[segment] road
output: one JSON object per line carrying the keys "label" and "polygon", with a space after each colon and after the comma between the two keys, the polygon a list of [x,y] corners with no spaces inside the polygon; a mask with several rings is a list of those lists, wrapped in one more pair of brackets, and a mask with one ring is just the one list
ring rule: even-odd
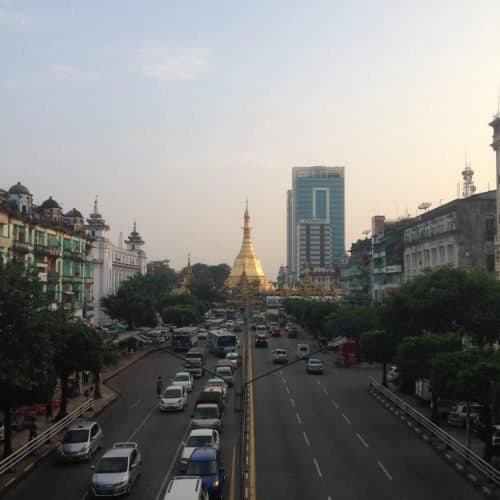
{"label": "road", "polygon": [[[303,361],[283,367],[281,371],[259,380],[254,383],[255,426],[256,499],[272,498],[330,500],[388,499],[409,500],[437,499],[442,500],[472,500],[484,498],[426,444],[367,393],[367,376],[380,373],[370,369],[351,368],[347,369],[335,368],[329,354],[320,354],[325,363],[325,375],[306,375]],[[269,349],[252,347],[254,377],[276,368],[271,361],[271,353],[274,346],[289,349],[290,361],[295,360],[296,344],[305,340],[271,337]]]}
{"label": "road", "polygon": [[[143,455],[143,473],[134,486],[129,499],[161,500],[169,477],[178,474],[178,456],[182,443],[189,429],[192,409],[205,380],[212,376],[207,373],[201,380],[197,380],[189,399],[189,404],[184,412],[166,414],[158,412],[156,396],[156,380],[159,374],[167,382],[181,369],[181,361],[164,352],[157,352],[146,357],[115,377],[109,385],[122,396],[97,418],[104,431],[104,449],[119,441],[136,441]],[[47,499],[56,500],[86,500],[91,471],[88,464],[61,464],[57,462],[56,455],[52,454],[43,461],[25,478],[2,497],[9,500]],[[222,453],[227,479],[224,489],[225,499],[237,498],[239,475],[233,469],[240,437],[240,413],[234,412],[234,393],[230,388],[224,417],[222,433]],[[208,353],[208,368],[214,369],[216,358]],[[102,451],[90,462],[95,463]]]}

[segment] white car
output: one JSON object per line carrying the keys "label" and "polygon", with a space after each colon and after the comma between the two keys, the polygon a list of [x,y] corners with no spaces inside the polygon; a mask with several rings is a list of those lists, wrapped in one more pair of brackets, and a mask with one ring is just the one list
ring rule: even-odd
{"label": "white car", "polygon": [[184,445],[184,447],[181,454],[180,463],[181,470],[184,470],[185,466],[189,460],[194,449],[200,447],[211,447],[219,449],[220,443],[220,436],[218,431],[214,429],[200,429],[192,429]]}
{"label": "white car", "polygon": [[163,393],[160,398],[159,405],[159,411],[183,411],[186,406],[188,402],[188,394],[185,386],[181,385],[172,385],[167,387]]}
{"label": "white car", "polygon": [[171,385],[179,385],[184,386],[187,391],[187,392],[191,392],[194,384],[194,380],[192,375],[188,372],[177,372],[171,382]]}
{"label": "white car", "polygon": [[198,331],[198,336],[200,340],[206,340],[208,336],[208,333],[206,329],[204,328],[199,328]]}
{"label": "white car", "polygon": [[223,379],[227,384],[230,388],[234,383],[233,368],[230,366],[216,366],[215,371],[215,375],[218,377]]}
{"label": "white car", "polygon": [[206,386],[204,387],[208,387],[212,386],[221,388],[223,391],[224,396],[225,400],[227,398],[227,394],[228,386],[224,379],[220,378],[210,378],[207,382]]}
{"label": "white car", "polygon": [[231,362],[233,366],[233,369],[236,370],[239,364],[241,359],[238,353],[234,352],[231,352],[226,354],[225,359]]}

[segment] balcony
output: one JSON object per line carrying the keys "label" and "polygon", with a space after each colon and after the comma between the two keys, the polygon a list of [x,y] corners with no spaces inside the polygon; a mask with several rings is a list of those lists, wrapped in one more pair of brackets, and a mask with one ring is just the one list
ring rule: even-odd
{"label": "balcony", "polygon": [[12,242],[12,246],[13,250],[22,253],[28,253],[32,252],[33,248],[33,247],[30,243],[23,241],[15,240]]}
{"label": "balcony", "polygon": [[34,248],[34,250],[35,254],[56,257],[60,256],[60,248],[57,246],[53,246],[49,245],[49,246],[38,243],[35,243]]}
{"label": "balcony", "polygon": [[83,279],[79,274],[76,274],[72,275],[62,275],[62,281],[68,283],[78,283],[83,281]]}
{"label": "balcony", "polygon": [[6,248],[11,246],[11,241],[8,237],[0,235],[0,247]]}
{"label": "balcony", "polygon": [[63,249],[63,256],[70,259],[80,261],[85,261],[86,259],[86,254],[82,252],[69,249]]}
{"label": "balcony", "polygon": [[48,272],[47,275],[47,281],[51,283],[57,283],[60,281],[60,277],[59,273],[53,272]]}

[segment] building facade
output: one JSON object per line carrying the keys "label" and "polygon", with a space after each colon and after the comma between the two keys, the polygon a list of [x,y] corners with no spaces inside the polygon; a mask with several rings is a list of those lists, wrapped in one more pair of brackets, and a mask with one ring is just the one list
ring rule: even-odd
{"label": "building facade", "polygon": [[317,166],[313,167],[292,167],[292,188],[291,193],[287,198],[289,208],[287,225],[289,233],[287,241],[287,255],[290,260],[289,267],[291,273],[299,276],[307,261],[313,271],[315,265],[324,269],[331,269],[342,261],[345,251],[345,196],[344,167],[336,167]]}
{"label": "building facade", "polygon": [[489,124],[493,129],[493,139],[491,145],[496,155],[496,221],[495,225],[496,231],[496,236],[494,245],[495,249],[495,276],[497,280],[500,280],[500,112],[495,115],[493,119]]}
{"label": "building facade", "polygon": [[85,318],[87,305],[91,302],[93,281],[90,254],[93,240],[86,234],[83,217],[79,211],[74,208],[65,214],[57,202],[51,197],[38,206],[33,203],[33,197],[28,188],[18,182],[7,191],[0,191],[0,263],[4,264],[10,261],[15,261],[34,266],[43,285],[45,305],[53,310],[62,307],[75,318]]}
{"label": "building facade", "polygon": [[94,278],[92,299],[88,311],[88,318],[95,323],[102,323],[109,320],[102,308],[101,303],[102,298],[116,293],[121,283],[137,274],[145,274],[147,265],[146,255],[143,249],[144,242],[137,231],[135,222],[131,233],[125,242],[126,248],[114,245],[108,237],[109,227],[98,210],[97,198],[94,204],[94,209],[87,220],[87,230],[93,241],[90,256],[93,267],[93,274]]}

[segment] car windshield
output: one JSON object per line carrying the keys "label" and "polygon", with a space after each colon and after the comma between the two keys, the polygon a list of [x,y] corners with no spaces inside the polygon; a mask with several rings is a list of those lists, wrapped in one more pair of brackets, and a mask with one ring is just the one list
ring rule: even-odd
{"label": "car windshield", "polygon": [[195,475],[200,476],[209,475],[213,475],[217,474],[217,466],[215,461],[205,461],[201,462],[195,461],[190,461],[187,466],[186,473],[188,475]]}
{"label": "car windshield", "polygon": [[128,463],[128,457],[103,457],[99,462],[96,468],[96,472],[101,473],[118,473],[127,471]]}
{"label": "car windshield", "polygon": [[164,398],[180,398],[181,396],[181,391],[176,389],[169,389],[165,391],[163,395]]}
{"label": "car windshield", "polygon": [[186,443],[187,448],[188,447],[208,447],[212,446],[212,441],[211,436],[191,436]]}
{"label": "car windshield", "polygon": [[224,376],[228,376],[232,375],[231,369],[227,367],[219,367],[216,369],[216,373],[221,375]]}
{"label": "car windshield", "polygon": [[189,381],[189,376],[187,375],[177,375],[174,380],[177,381],[185,382]]}
{"label": "car windshield", "polygon": [[218,416],[217,411],[217,407],[213,406],[215,407],[198,407],[195,409],[194,416],[196,418],[217,418]]}
{"label": "car windshield", "polygon": [[89,434],[89,430],[69,430],[64,437],[62,441],[64,443],[80,443],[88,441]]}
{"label": "car windshield", "polygon": [[309,364],[314,365],[320,365],[322,363],[321,360],[317,359],[310,359],[309,362]]}
{"label": "car windshield", "polygon": [[238,357],[239,356],[235,353],[228,353],[226,356],[226,358],[230,359],[234,359]]}
{"label": "car windshield", "polygon": [[277,350],[274,352],[278,355],[287,355],[287,351],[283,350]]}
{"label": "car windshield", "polygon": [[235,336],[231,335],[226,335],[228,336],[219,336],[218,341],[218,345],[221,346],[235,346],[236,342],[236,340]]}

